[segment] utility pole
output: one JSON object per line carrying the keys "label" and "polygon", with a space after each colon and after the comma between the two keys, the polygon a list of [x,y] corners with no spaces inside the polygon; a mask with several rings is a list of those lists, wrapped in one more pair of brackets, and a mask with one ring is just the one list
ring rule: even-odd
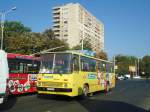
{"label": "utility pole", "polygon": [[140,67],[140,61],[139,63],[140,59],[138,56],[138,77],[140,75],[139,71]]}
{"label": "utility pole", "polygon": [[4,28],[5,18],[6,14],[14,10],[16,10],[16,7],[13,7],[7,11],[2,11],[0,12],[1,18],[1,51],[3,48],[3,44],[4,32]]}
{"label": "utility pole", "polygon": [[116,66],[115,59],[115,55],[114,57],[114,74],[115,72]]}

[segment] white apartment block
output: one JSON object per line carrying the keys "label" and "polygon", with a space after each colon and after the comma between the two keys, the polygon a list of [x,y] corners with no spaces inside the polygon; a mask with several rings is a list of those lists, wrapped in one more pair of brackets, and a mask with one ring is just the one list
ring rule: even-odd
{"label": "white apartment block", "polygon": [[66,40],[70,47],[76,46],[77,45],[81,45],[81,40],[87,40],[91,43],[93,51],[98,51],[98,52],[104,49],[104,26],[102,22],[100,21],[90,13],[83,7],[80,4],[76,3],[70,3],[68,4],[67,4],[60,6],[53,7],[53,29],[55,37]]}

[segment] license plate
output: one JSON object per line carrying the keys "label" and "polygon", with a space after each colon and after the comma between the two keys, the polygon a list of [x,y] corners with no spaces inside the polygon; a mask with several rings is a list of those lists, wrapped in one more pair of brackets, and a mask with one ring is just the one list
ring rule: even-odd
{"label": "license plate", "polygon": [[47,88],[47,90],[54,91],[54,88]]}

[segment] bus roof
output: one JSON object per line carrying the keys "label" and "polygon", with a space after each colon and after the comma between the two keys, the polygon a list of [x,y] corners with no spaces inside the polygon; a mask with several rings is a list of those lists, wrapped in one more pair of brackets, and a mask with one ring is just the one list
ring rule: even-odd
{"label": "bus roof", "polygon": [[73,51],[62,51],[58,52],[45,52],[40,54],[46,54],[59,53],[66,53],[75,54],[86,57],[91,58],[97,60],[106,62],[113,63],[113,62],[106,60],[101,59],[93,57],[94,56],[85,55],[85,54]]}
{"label": "bus roof", "polygon": [[12,53],[7,53],[7,58],[12,59],[21,59],[34,60],[35,59],[36,61],[37,58],[33,56],[25,55]]}

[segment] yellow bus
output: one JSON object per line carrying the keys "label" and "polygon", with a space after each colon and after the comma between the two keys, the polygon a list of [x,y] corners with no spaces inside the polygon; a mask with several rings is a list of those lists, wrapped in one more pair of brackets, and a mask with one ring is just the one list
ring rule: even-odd
{"label": "yellow bus", "polygon": [[60,95],[64,95],[72,97],[80,95],[88,96],[91,93],[98,91],[105,90],[107,91],[115,87],[115,78],[114,67],[114,63],[109,61],[98,59],[91,56],[86,55],[82,53],[75,52],[69,51],[65,51],[67,52],[53,52],[41,54],[41,67],[40,72],[38,75],[37,82],[37,86],[38,94],[47,94]]}

